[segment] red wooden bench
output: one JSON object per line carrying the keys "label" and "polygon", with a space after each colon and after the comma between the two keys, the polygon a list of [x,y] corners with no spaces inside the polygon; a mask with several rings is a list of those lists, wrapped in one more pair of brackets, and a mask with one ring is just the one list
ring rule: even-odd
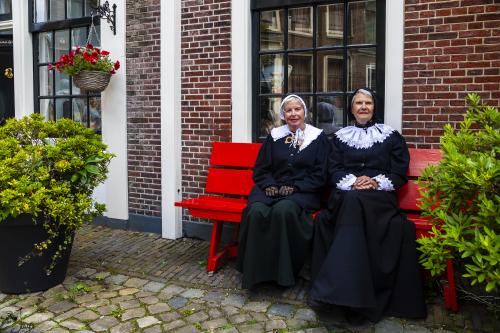
{"label": "red wooden bench", "polygon": [[[212,151],[205,190],[206,194],[196,198],[186,199],[175,203],[176,206],[188,209],[192,216],[211,220],[213,224],[207,267],[207,272],[212,275],[227,259],[236,257],[239,226],[243,209],[246,207],[247,199],[253,185],[252,170],[261,144],[255,143],[241,143],[213,142]],[[432,226],[429,220],[420,216],[420,209],[416,206],[419,197],[418,186],[415,181],[427,165],[438,163],[441,158],[441,151],[433,149],[410,149],[410,164],[408,172],[409,182],[397,192],[400,202],[400,207],[407,213],[409,220],[415,223],[418,237],[427,236]],[[444,289],[445,302],[447,309],[458,310],[456,299],[455,285],[452,264],[449,260],[447,268],[447,277],[448,283]],[[220,248],[223,222],[237,223],[232,240],[226,247]]]}
{"label": "red wooden bench", "polygon": [[[421,211],[417,206],[420,196],[416,179],[421,175],[424,168],[431,164],[436,164],[442,159],[442,152],[438,149],[420,149],[410,148],[410,163],[407,175],[409,179],[408,183],[398,190],[399,207],[406,213],[409,220],[415,223],[417,238],[428,236],[431,229],[432,225],[428,218],[421,216]],[[447,282],[443,288],[444,299],[446,308],[456,311],[458,310],[458,305],[456,297],[456,289],[454,275],[453,264],[451,260],[447,260],[446,278]]]}

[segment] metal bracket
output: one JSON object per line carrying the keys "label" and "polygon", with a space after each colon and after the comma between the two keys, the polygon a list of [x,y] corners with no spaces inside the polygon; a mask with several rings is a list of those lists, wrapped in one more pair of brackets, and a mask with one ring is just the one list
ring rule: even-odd
{"label": "metal bracket", "polygon": [[[104,1],[106,2],[102,5],[100,5],[94,9],[99,17],[102,18],[100,19],[105,18],[110,25],[110,28],[114,35],[116,35],[116,9],[117,5],[113,4],[111,9],[108,1]],[[93,10],[92,13],[94,12]]]}

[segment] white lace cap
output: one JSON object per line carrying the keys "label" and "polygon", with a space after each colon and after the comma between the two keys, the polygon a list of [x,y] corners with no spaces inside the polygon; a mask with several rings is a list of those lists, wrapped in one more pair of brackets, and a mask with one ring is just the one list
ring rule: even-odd
{"label": "white lace cap", "polygon": [[308,113],[307,107],[305,103],[302,98],[297,95],[293,94],[290,94],[283,99],[280,105],[280,118],[281,120],[285,120],[284,112],[284,108],[285,104],[289,102],[292,99],[297,99],[302,105],[304,109],[304,118],[308,117],[307,116],[307,111]]}

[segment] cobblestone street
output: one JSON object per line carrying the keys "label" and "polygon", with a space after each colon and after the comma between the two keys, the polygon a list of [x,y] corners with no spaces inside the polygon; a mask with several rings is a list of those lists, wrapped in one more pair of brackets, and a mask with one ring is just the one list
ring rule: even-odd
{"label": "cobblestone street", "polygon": [[156,234],[133,232],[86,225],[77,235],[73,248],[68,275],[63,284],[44,292],[21,295],[10,295],[0,294],[0,332],[235,332],[451,332],[497,332],[500,326],[499,321],[476,306],[461,303],[460,313],[450,313],[446,311],[439,297],[428,299],[428,319],[415,321],[387,318],[376,324],[366,324],[362,326],[350,326],[339,314],[311,308],[306,304],[308,283],[301,279],[295,288],[286,289],[271,285],[263,286],[256,291],[250,292],[239,288],[240,276],[231,263],[212,276],[208,276],[205,271],[208,242],[193,239],[167,240]]}

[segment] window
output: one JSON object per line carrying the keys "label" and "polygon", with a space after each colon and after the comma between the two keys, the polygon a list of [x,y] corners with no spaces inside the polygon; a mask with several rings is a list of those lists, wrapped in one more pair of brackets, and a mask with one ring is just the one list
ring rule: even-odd
{"label": "window", "polygon": [[11,20],[12,18],[12,0],[0,0],[0,21],[4,21]]}
{"label": "window", "polygon": [[282,123],[279,117],[279,106],[282,99],[286,94],[295,93],[301,96],[307,104],[309,110],[307,122],[324,129],[328,135],[349,123],[346,105],[352,91],[360,87],[368,86],[376,91],[382,98],[384,93],[384,44],[385,2],[373,0],[333,1],[274,0],[252,0],[253,30],[253,133],[254,141],[262,141],[272,128]]}
{"label": "window", "polygon": [[[33,34],[35,110],[43,115],[48,119],[55,120],[62,118],[69,118],[81,123],[97,132],[101,132],[101,99],[100,94],[82,92],[73,83],[71,77],[56,71],[48,71],[48,65],[57,61],[62,54],[67,54],[74,46],[83,45],[87,42],[88,33],[91,22],[91,10],[97,6],[97,0],[32,0],[30,9],[31,21],[30,29]],[[99,47],[99,36],[93,34],[90,40],[92,44]],[[99,24],[100,19],[94,18],[94,24]],[[99,26],[97,30],[99,34]]]}

